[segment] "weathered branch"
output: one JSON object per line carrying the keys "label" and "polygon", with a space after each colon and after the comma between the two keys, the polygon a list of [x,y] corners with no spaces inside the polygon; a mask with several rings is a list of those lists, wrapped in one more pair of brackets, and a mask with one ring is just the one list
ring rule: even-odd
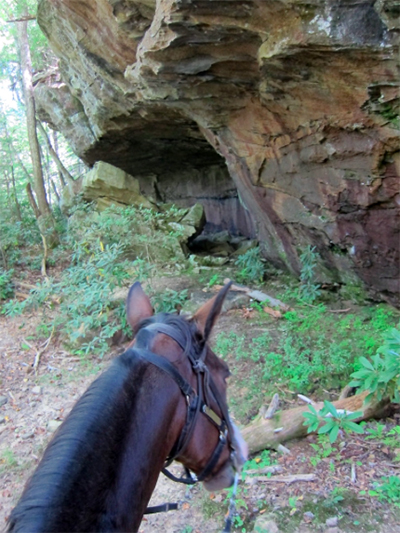
{"label": "weathered branch", "polygon": [[10,19],[5,21],[8,23],[24,22],[32,20],[36,20],[36,16],[34,15],[25,15],[25,16],[15,19]]}
{"label": "weathered branch", "polygon": [[[277,299],[270,296],[258,290],[253,290],[247,287],[240,285],[234,284],[231,286],[231,290],[245,293],[251,298],[260,302],[268,302],[270,306],[274,307],[278,307],[285,311],[287,311],[291,308],[286,304]],[[224,283],[227,283],[228,279],[224,279]]]}
{"label": "weathered branch", "polygon": [[33,367],[35,374],[37,374],[38,368],[42,354],[45,352],[49,345],[53,336],[55,330],[54,325],[51,332],[51,333],[49,337],[45,342],[43,346],[40,350],[37,351],[34,362]]}
{"label": "weathered branch", "polygon": [[[283,443],[296,438],[300,438],[307,435],[307,428],[304,424],[305,419],[303,413],[308,411],[308,406],[301,406],[276,413],[272,419],[266,419],[261,415],[258,416],[242,430],[242,434],[248,445],[250,453],[255,453],[267,448],[276,449]],[[356,421],[365,420],[371,418],[381,418],[386,415],[390,407],[390,400],[387,398],[379,402],[374,400],[364,406],[364,401],[369,392],[364,392],[354,396],[333,402],[336,409],[342,409],[353,412],[359,411],[363,414]],[[318,411],[323,408],[323,402],[318,402],[314,404],[314,408]]]}

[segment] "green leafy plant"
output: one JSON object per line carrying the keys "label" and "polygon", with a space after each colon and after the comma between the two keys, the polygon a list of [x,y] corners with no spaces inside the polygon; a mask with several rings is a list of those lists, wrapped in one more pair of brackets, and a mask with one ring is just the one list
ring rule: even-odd
{"label": "green leafy plant", "polygon": [[[394,475],[387,477],[382,477],[380,482],[373,483],[373,490],[369,490],[368,492],[370,496],[375,496],[381,501],[388,502],[393,504],[398,507],[400,507],[400,477]],[[363,491],[359,493],[363,495]]]}
{"label": "green leafy plant", "polygon": [[340,503],[344,501],[346,496],[349,490],[343,487],[335,487],[330,493],[325,500],[323,504],[324,506],[329,508],[333,507],[337,507]]}
{"label": "green leafy plant", "polygon": [[400,403],[400,330],[393,328],[383,334],[384,340],[384,344],[377,350],[376,354],[369,359],[365,357],[360,357],[358,361],[361,368],[352,374],[353,379],[349,386],[358,387],[362,390],[366,390],[370,391],[365,400],[366,403],[375,397],[378,401],[385,397],[389,397],[393,402]]}
{"label": "green leafy plant", "polygon": [[250,249],[242,255],[241,254],[235,262],[235,265],[240,269],[238,273],[238,277],[239,281],[243,282],[252,283],[260,283],[263,279],[266,271],[264,262],[261,257],[260,248],[256,247]]}
{"label": "green leafy plant", "polygon": [[301,283],[299,293],[300,299],[305,301],[307,303],[312,303],[316,300],[320,293],[320,285],[315,283],[315,269],[317,265],[317,261],[318,255],[315,251],[315,247],[308,246],[300,256],[301,266],[300,279]]}
{"label": "green leafy plant", "polygon": [[[362,413],[358,412],[349,413],[344,410],[337,410],[331,402],[324,400],[324,406],[318,413],[312,405],[309,405],[309,411],[302,414],[306,418],[304,425],[308,426],[307,432],[309,433],[317,431],[319,435],[328,433],[331,444],[335,442],[341,430],[345,432],[353,432],[361,434],[365,432],[360,425],[356,424],[353,420],[359,418]],[[324,425],[320,426],[322,422]]]}
{"label": "green leafy plant", "polygon": [[15,454],[12,449],[7,448],[1,452],[0,459],[0,473],[6,472],[15,468],[18,467],[18,462],[16,458]]}
{"label": "green leafy plant", "polygon": [[169,313],[179,311],[188,297],[188,293],[187,289],[180,291],[176,291],[172,289],[167,288],[162,294],[157,294],[152,297],[152,302],[156,312],[158,313],[160,312]]}
{"label": "green leafy plant", "polygon": [[329,457],[338,450],[331,444],[334,444],[329,441],[329,437],[323,434],[318,436],[318,443],[310,443],[310,445],[316,453],[315,452],[315,456],[310,456],[310,462],[315,468],[321,460]]}
{"label": "green leafy plant", "polygon": [[214,274],[210,279],[208,283],[208,287],[210,288],[217,284],[218,284],[221,282],[221,278],[220,274]]}
{"label": "green leafy plant", "polygon": [[13,293],[13,287],[12,282],[13,270],[5,270],[0,267],[0,300],[6,300],[12,297]]}

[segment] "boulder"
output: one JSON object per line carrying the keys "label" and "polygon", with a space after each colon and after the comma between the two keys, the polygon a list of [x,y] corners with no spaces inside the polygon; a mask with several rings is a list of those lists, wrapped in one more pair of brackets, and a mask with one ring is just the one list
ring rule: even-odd
{"label": "boulder", "polygon": [[119,168],[102,161],[98,161],[93,167],[83,178],[81,194],[84,200],[91,201],[98,199],[103,209],[109,204],[116,203],[122,205],[141,205],[145,207],[151,207],[151,203],[146,198],[140,194],[140,186],[138,180],[134,178]]}

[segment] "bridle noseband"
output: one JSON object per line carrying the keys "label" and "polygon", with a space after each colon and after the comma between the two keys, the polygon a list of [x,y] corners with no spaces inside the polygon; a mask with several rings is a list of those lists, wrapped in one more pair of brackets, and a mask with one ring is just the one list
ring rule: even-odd
{"label": "bridle noseband", "polygon": [[[197,379],[197,393],[193,388],[171,363],[165,358],[154,353],[149,350],[135,347],[139,355],[168,374],[174,379],[186,399],[187,407],[186,421],[180,435],[164,465],[162,472],[171,480],[189,485],[205,480],[212,472],[216,466],[226,445],[230,445],[232,465],[236,470],[240,469],[235,442],[235,434],[226,404],[214,382],[205,361],[207,346],[205,341],[200,355],[195,358],[190,349],[191,343],[177,327],[160,322],[145,324],[138,333],[146,331],[152,334],[162,333],[170,337],[183,349],[189,360]],[[180,477],[175,476],[167,469],[174,460],[180,458],[185,451],[193,435],[200,413],[203,413],[219,432],[218,442],[208,462],[200,474],[195,475],[185,466],[185,473]],[[211,392],[221,412],[222,418],[209,406],[209,398]]]}

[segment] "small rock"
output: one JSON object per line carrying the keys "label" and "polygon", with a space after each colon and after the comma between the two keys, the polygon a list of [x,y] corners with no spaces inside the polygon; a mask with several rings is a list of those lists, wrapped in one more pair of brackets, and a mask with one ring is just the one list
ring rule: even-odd
{"label": "small rock", "polygon": [[305,511],[303,515],[304,519],[306,522],[310,522],[314,519],[315,515],[310,511]]}
{"label": "small rock", "polygon": [[8,398],[5,396],[0,396],[0,407],[4,405],[8,402]]}
{"label": "small rock", "polygon": [[40,386],[36,386],[32,388],[32,393],[38,395],[42,393],[42,387]]}
{"label": "small rock", "polygon": [[0,417],[0,424],[4,424],[6,421],[5,417]]}
{"label": "small rock", "polygon": [[31,438],[35,437],[33,432],[29,432],[31,433],[28,433],[20,435],[21,439],[25,440]]}
{"label": "small rock", "polygon": [[58,420],[50,420],[47,425],[47,429],[49,431],[47,432],[54,433],[62,423],[62,421]]}
{"label": "small rock", "polygon": [[256,519],[253,530],[254,532],[265,531],[269,533],[279,533],[279,529],[273,515],[269,515],[265,516],[260,516]]}
{"label": "small rock", "polygon": [[326,526],[332,528],[332,527],[336,527],[338,524],[338,517],[334,516],[336,517],[331,517],[326,520]]}

